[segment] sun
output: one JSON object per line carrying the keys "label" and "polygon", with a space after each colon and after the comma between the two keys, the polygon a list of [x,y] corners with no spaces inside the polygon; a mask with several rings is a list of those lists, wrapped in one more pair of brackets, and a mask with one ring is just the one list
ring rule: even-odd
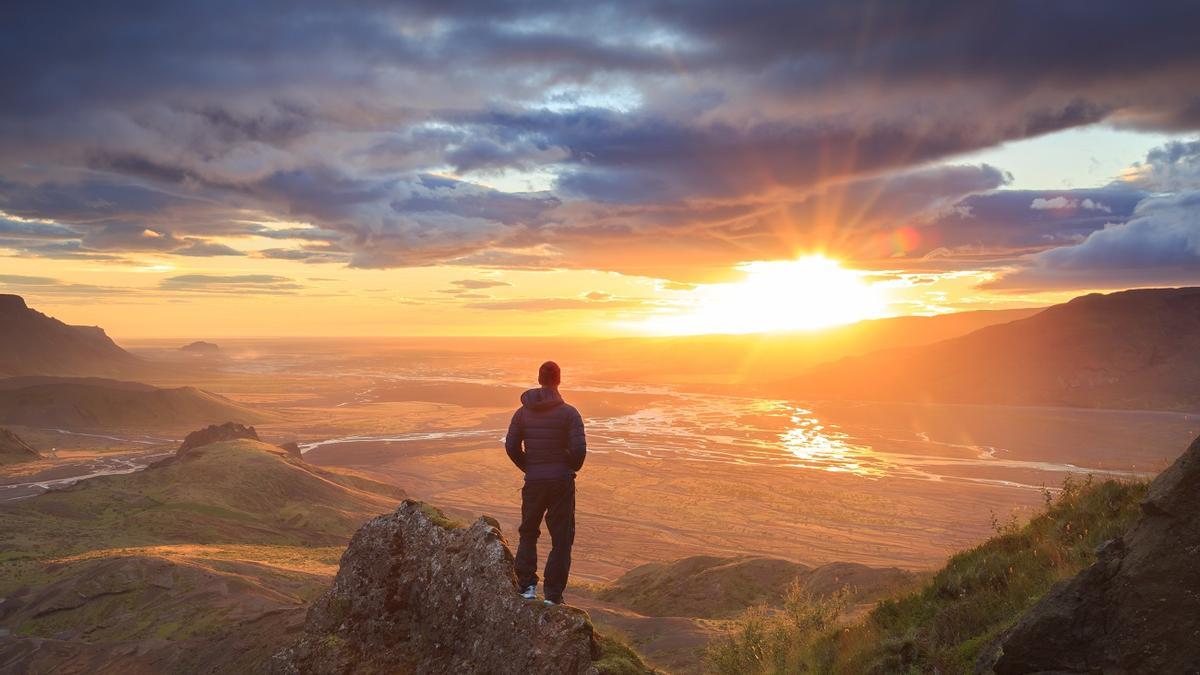
{"label": "sun", "polygon": [[817,254],[788,261],[764,261],[747,263],[740,266],[747,276],[739,282],[703,285],[688,293],[686,309],[673,314],[658,316],[644,322],[639,326],[647,332],[671,335],[722,333],[747,333],[818,329],[886,316],[887,300],[883,285],[868,282],[864,272],[844,268],[836,261]]}

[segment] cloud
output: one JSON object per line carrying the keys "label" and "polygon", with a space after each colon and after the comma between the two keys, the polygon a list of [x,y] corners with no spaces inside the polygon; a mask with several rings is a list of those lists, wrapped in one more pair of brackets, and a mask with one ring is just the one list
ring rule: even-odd
{"label": "cloud", "polygon": [[1049,198],[1041,197],[1035,198],[1030,204],[1030,208],[1034,210],[1072,210],[1081,208],[1086,210],[1101,211],[1112,214],[1112,208],[1088,198],[1080,200],[1072,199],[1061,195]]}
{"label": "cloud", "polygon": [[42,297],[92,298],[109,296],[130,295],[136,292],[130,289],[68,282],[53,277],[5,274],[0,274],[0,290],[26,296]]}
{"label": "cloud", "polygon": [[346,263],[350,256],[342,251],[333,250],[290,249],[271,248],[257,251],[257,256],[265,258],[298,261],[309,263]]}
{"label": "cloud", "polygon": [[994,289],[1017,290],[1056,288],[1061,289],[1116,288],[1154,284],[1172,285],[1200,281],[1200,190],[1163,197],[1151,197],[1141,202],[1128,222],[1110,225],[1089,235],[1078,244],[1054,248],[1035,255],[1028,265],[985,286]]}
{"label": "cloud", "polygon": [[499,280],[485,279],[468,279],[464,280],[456,280],[449,283],[462,289],[483,289],[508,286],[512,285],[511,283]]}
{"label": "cloud", "polygon": [[691,291],[696,289],[697,285],[690,283],[671,281],[665,281],[660,284],[661,288],[672,291]]}
{"label": "cloud", "polygon": [[238,294],[288,294],[303,290],[305,286],[289,278],[275,275],[257,274],[227,275],[199,274],[188,274],[170,277],[160,281],[159,286],[162,290],[175,291]]}
{"label": "cloud", "polygon": [[[237,255],[237,238],[275,238],[279,245],[251,256],[368,268],[453,264],[530,268],[582,267],[664,275],[682,282],[709,279],[739,261],[792,256],[799,249],[825,246],[858,260],[997,246],[999,256],[1079,236],[1100,228],[1088,214],[1119,220],[1125,206],[1092,196],[1078,198],[1077,214],[984,231],[987,192],[1004,184],[1003,171],[985,167],[928,168],[964,152],[1096,122],[1167,130],[1200,129],[1200,104],[1193,91],[1200,60],[1193,33],[1200,11],[1192,2],[1083,3],[1055,8],[1054,20],[1017,2],[960,3],[928,11],[909,4],[827,0],[734,7],[718,0],[576,3],[374,3],[355,5],[269,0],[253,3],[166,3],[150,7],[87,3],[23,4],[6,15],[6,39],[0,45],[0,88],[21,92],[20,105],[0,106],[0,209],[24,224],[0,223],[0,237],[23,254],[117,261],[132,255]],[[1166,151],[1130,190],[1174,190],[1193,170]],[[892,236],[903,227],[923,235],[915,242]]]}
{"label": "cloud", "polygon": [[469,303],[465,307],[472,309],[503,311],[545,312],[554,311],[633,309],[645,306],[644,301],[633,299],[618,299],[603,293],[592,293],[583,298],[542,298]]}
{"label": "cloud", "polygon": [[[1106,289],[1152,285],[1174,285],[1200,282],[1200,157],[1200,141],[1190,142],[1171,142],[1149,151],[1145,160],[1134,164],[1119,180],[1100,190],[1068,192],[1034,198],[1029,204],[1039,220],[1051,216],[1068,238],[1057,237],[1050,246],[1030,248],[1009,262],[1010,270],[981,287],[988,289],[1017,291]],[[1049,231],[1052,223],[1041,223],[1036,230]],[[1009,222],[1020,225],[1023,221],[1018,215]]]}
{"label": "cloud", "polygon": [[24,221],[0,217],[0,237],[11,238],[44,240],[49,239],[69,239],[79,236],[76,231],[53,222],[29,221]]}
{"label": "cloud", "polygon": [[1173,141],[1150,151],[1145,161],[1135,164],[1124,177],[1127,182],[1149,190],[1161,192],[1172,192],[1200,189],[1200,140],[1187,142]]}

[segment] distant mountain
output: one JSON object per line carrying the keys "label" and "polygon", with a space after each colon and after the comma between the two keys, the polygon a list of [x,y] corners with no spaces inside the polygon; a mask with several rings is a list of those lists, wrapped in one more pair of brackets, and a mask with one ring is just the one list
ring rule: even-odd
{"label": "distant mountain", "polygon": [[35,375],[119,375],[132,373],[142,365],[140,360],[118,346],[99,327],[71,326],[29,308],[20,296],[0,294],[0,376]]}
{"label": "distant mountain", "polygon": [[220,353],[220,349],[217,344],[204,341],[196,341],[180,347],[180,350],[189,354],[199,356],[208,356],[215,355]]}
{"label": "distant mountain", "polygon": [[405,495],[400,489],[350,473],[316,467],[290,457],[281,449],[251,439],[210,444],[137,473],[94,478],[26,500],[0,504],[0,646],[0,670],[19,672],[263,672],[269,657],[298,635],[309,603],[328,585],[351,533],[371,515],[392,510]]}
{"label": "distant mountain", "polygon": [[1200,363],[1195,346],[1200,343],[1200,288],[1138,290],[1083,296],[1020,320],[986,327],[967,335],[925,346],[885,350],[820,366],[799,377],[768,387],[773,393],[790,397],[1040,405],[1133,409],[1200,410]]}
{"label": "distant mountain", "polygon": [[252,423],[266,419],[269,415],[216,394],[192,387],[163,389],[139,383],[93,378],[22,377],[0,380],[0,424],[75,429],[110,429],[130,427],[174,428],[230,421]]}
{"label": "distant mountain", "polygon": [[16,434],[8,429],[0,427],[0,465],[21,463],[40,459],[41,455]]}
{"label": "distant mountain", "polygon": [[691,383],[758,383],[800,374],[819,364],[849,356],[866,354],[880,349],[928,344],[964,335],[986,326],[1027,318],[1041,312],[1040,308],[972,311],[933,316],[911,316],[887,318],[816,330],[758,334],[621,338],[586,344],[586,352],[573,358],[580,363],[602,363],[604,368],[596,377],[616,380]]}

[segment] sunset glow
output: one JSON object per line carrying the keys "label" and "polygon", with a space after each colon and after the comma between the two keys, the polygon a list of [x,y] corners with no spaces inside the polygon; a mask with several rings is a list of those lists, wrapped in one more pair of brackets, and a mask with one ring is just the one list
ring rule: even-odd
{"label": "sunset glow", "polygon": [[756,262],[742,265],[747,277],[742,281],[706,286],[696,290],[693,306],[679,313],[649,319],[641,325],[647,332],[667,334],[742,333],[816,329],[880,317],[886,314],[887,300],[883,287],[865,280],[865,273],[843,268],[838,262],[818,254],[791,261]]}
{"label": "sunset glow", "polygon": [[[243,4],[226,21],[204,24],[176,6],[108,8],[93,22],[58,22],[66,13],[29,9],[11,29],[34,44],[73,44],[76,52],[47,54],[18,45],[3,64],[28,99],[0,113],[7,142],[0,151],[0,293],[15,294],[69,322],[101,326],[118,339],[250,336],[616,336],[809,330],[871,318],[1045,306],[1088,292],[1200,283],[1193,203],[1200,155],[1187,68],[1152,50],[1113,73],[1104,65],[1085,77],[1073,70],[1088,57],[1054,58],[1065,44],[1055,26],[1006,7],[1003,20],[1045,52],[1045,61],[956,13],[953,41],[932,41],[902,6],[786,4],[781,17],[703,6],[684,12],[638,5],[635,19],[608,4],[524,5],[484,14],[455,5],[384,4],[361,9],[304,7],[260,13]],[[1094,45],[1126,41],[1126,22],[1096,20]],[[963,44],[994,56],[985,72],[960,67]],[[195,33],[185,45],[144,37]]]}

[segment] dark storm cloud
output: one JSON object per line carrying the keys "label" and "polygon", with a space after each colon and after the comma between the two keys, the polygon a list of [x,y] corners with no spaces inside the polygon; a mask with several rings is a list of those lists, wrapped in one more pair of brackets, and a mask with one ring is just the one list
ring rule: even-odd
{"label": "dark storm cloud", "polygon": [[632,116],[611,111],[593,109],[563,113],[544,111],[515,114],[493,112],[466,120],[485,132],[523,144],[532,135],[545,145],[564,148],[569,154],[557,186],[567,195],[608,202],[658,202],[692,198],[728,198],[782,187],[805,187],[860,174],[915,165],[1002,142],[1102,120],[1106,111],[1084,102],[1071,101],[1000,120],[948,120],[932,135],[926,119],[855,121],[821,117],[806,122],[780,121],[747,124],[721,123],[699,124],[656,116]]}
{"label": "dark storm cloud", "polygon": [[1149,152],[1145,161],[1135,164],[1130,171],[1128,182],[1157,192],[1172,192],[1184,190],[1200,190],[1200,140],[1188,142],[1171,142]]}
{"label": "dark storm cloud", "polygon": [[[1039,252],[1029,257],[1014,271],[986,285],[990,288],[1005,290],[1120,288],[1129,286],[1172,285],[1200,282],[1200,142],[1171,142],[1149,152],[1145,160],[1134,165],[1125,180],[1100,191],[1055,196],[1044,200],[1043,212],[1066,211],[1069,219],[1076,213],[1089,223],[1105,220],[1104,226],[1079,234],[1075,241]],[[1084,193],[1092,199],[1092,208],[1082,208]],[[1137,188],[1156,191],[1149,194]]]}
{"label": "dark storm cloud", "polygon": [[1171,285],[1200,282],[1200,190],[1166,197],[1149,198],[1139,204],[1130,220],[1094,232],[1077,244],[1051,249],[1034,256],[1029,265],[988,285],[989,288],[1009,290],[1046,289],[1122,288],[1130,286]]}
{"label": "dark storm cloud", "polygon": [[[25,3],[6,13],[0,60],[0,219],[0,237],[30,255],[101,257],[141,251],[169,255],[237,255],[214,237],[262,237],[282,240],[259,257],[382,267],[441,263],[663,271],[662,260],[713,268],[831,242],[852,255],[878,256],[875,238],[891,223],[908,223],[929,235],[917,252],[996,247],[1009,253],[1084,238],[1106,224],[1099,209],[1031,209],[1014,198],[979,194],[1003,184],[1002,174],[981,168],[922,173],[917,168],[973,149],[1096,122],[1175,130],[1200,128],[1198,5],[1186,2],[946,3],[835,1],[730,3],[717,0],[579,3],[541,1],[354,3],[212,1],[171,3]],[[814,195],[858,205],[833,233],[819,219],[831,210]],[[1187,166],[1168,176],[1147,173],[1137,189],[1162,192]],[[1133,207],[1112,195],[1113,223]]]}
{"label": "dark storm cloud", "polygon": [[50,222],[28,221],[21,221],[8,218],[0,218],[0,237],[11,238],[46,239],[69,239],[79,236],[76,231],[58,224]]}
{"label": "dark storm cloud", "polygon": [[949,249],[992,248],[999,254],[1010,254],[1074,243],[1109,224],[1125,222],[1147,193],[1128,185],[1116,184],[1104,188],[1054,191],[1032,190],[1004,190],[967,196],[942,212],[925,226],[931,237],[931,246]]}

